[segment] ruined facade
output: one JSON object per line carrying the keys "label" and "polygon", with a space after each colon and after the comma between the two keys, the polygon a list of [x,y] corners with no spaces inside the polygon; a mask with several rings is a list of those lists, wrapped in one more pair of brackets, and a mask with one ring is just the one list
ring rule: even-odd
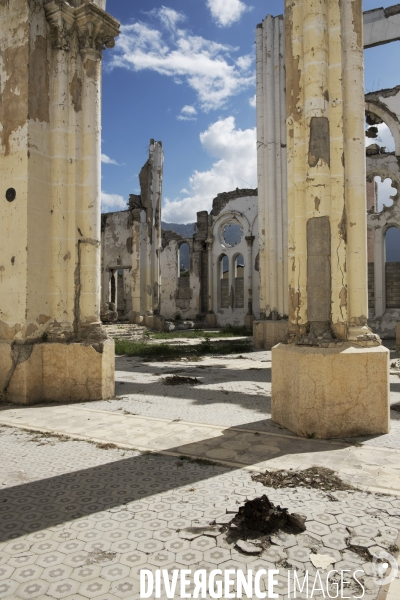
{"label": "ruined facade", "polygon": [[19,404],[47,400],[111,397],[114,392],[114,358],[113,343],[102,331],[100,320],[100,200],[101,62],[103,49],[112,47],[119,30],[119,23],[105,12],[105,0],[68,2],[64,0],[14,0],[0,2],[0,78],[1,86],[0,123],[0,194],[2,201],[0,212],[0,387],[2,398]]}
{"label": "ruined facade", "polygon": [[[161,262],[162,283],[161,288],[161,314],[167,319],[198,319],[213,327],[229,325],[251,327],[254,317],[259,315],[258,252],[258,213],[257,190],[236,190],[232,192],[219,194],[213,201],[213,207],[210,213],[203,211],[197,213],[196,230],[192,238],[185,238],[174,232],[163,231]],[[183,270],[179,252],[184,243],[189,246],[189,264]]]}
{"label": "ruined facade", "polygon": [[[260,320],[254,324],[254,339],[256,348],[270,348],[287,336],[289,305],[286,282],[292,270],[288,255],[288,240],[287,215],[286,152],[287,154],[285,70],[284,23],[283,16],[273,17],[269,15],[256,29],[257,59],[257,145],[258,165],[260,260]],[[363,14],[364,30],[364,49],[400,39],[400,4],[386,9],[374,9]],[[379,96],[379,92],[366,95],[366,113],[375,115],[376,122],[386,122],[396,140],[399,136],[398,124],[397,93],[396,89],[383,91],[384,99],[373,100]],[[379,274],[374,284],[370,276],[370,287],[375,285],[374,311],[371,315],[370,325],[380,332],[394,337],[397,313],[386,311],[386,306],[381,299],[384,286]],[[397,178],[390,175],[398,170],[398,150],[396,144],[396,152],[386,158],[373,156],[367,157],[367,176],[370,181],[375,175],[384,175],[389,173],[395,187]],[[377,215],[368,219],[368,228],[379,227]],[[320,195],[316,194],[314,201],[315,209],[318,213],[321,202]],[[377,251],[375,260],[382,261],[383,244]],[[368,272],[374,274],[371,265]],[[390,98],[388,107],[386,98]]]}
{"label": "ruined facade", "polygon": [[[378,332],[383,338],[394,337],[400,316],[400,262],[386,262],[385,249],[386,232],[392,227],[400,228],[400,211],[399,200],[400,178],[400,85],[393,89],[373,92],[366,95],[366,110],[368,129],[371,143],[367,150],[367,178],[370,191],[367,205],[368,211],[367,218],[370,247],[368,259],[370,299],[369,306],[369,322],[374,331]],[[374,178],[378,176],[383,181],[389,179],[394,192],[392,197],[392,206],[378,205],[377,188]],[[379,146],[374,139],[377,124],[385,123],[389,128],[392,134],[394,142],[394,151],[389,152],[385,147]]]}
{"label": "ruined facade", "polygon": [[101,248],[102,252],[101,270],[102,286],[101,295],[103,320],[126,320],[132,323],[143,324],[158,329],[164,327],[160,318],[160,260],[161,238],[161,213],[163,158],[162,143],[150,140],[148,160],[141,170],[139,176],[141,195],[130,194],[129,208],[125,211],[102,214]]}

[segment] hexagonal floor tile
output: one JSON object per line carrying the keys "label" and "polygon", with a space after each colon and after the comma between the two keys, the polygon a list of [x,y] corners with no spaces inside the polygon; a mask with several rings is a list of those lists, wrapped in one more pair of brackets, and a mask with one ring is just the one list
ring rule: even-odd
{"label": "hexagonal floor tile", "polygon": [[175,538],[164,542],[164,545],[165,549],[173,552],[176,553],[187,549],[190,548],[190,544],[187,540],[179,538]]}
{"label": "hexagonal floor tile", "polygon": [[[17,598],[20,598],[24,600],[29,600],[32,598],[36,598],[40,596],[44,596],[49,587],[49,582],[39,579],[28,582],[22,584],[18,587],[17,594]],[[0,596],[2,592],[1,585],[0,585]],[[15,581],[15,586],[19,585]]]}
{"label": "hexagonal floor tile", "polygon": [[328,525],[318,522],[314,520],[311,520],[306,522],[306,531],[309,532],[313,533],[319,536],[328,535],[331,531]]}
{"label": "hexagonal floor tile", "polygon": [[92,580],[100,576],[101,571],[101,567],[98,565],[86,565],[79,568],[74,569],[71,575],[71,579],[75,580],[80,583],[87,581]]}
{"label": "hexagonal floor tile", "polygon": [[169,564],[175,560],[175,553],[171,552],[167,550],[162,550],[151,554],[148,557],[148,563],[159,568],[165,568],[165,566]]}
{"label": "hexagonal floor tile", "polygon": [[69,578],[72,572],[72,568],[64,564],[60,564],[55,566],[49,567],[44,570],[41,577],[42,579],[51,583]]}
{"label": "hexagonal floor tile", "polygon": [[[231,551],[225,548],[220,548],[216,547],[205,551],[203,555],[205,561],[210,562],[213,564],[219,565],[223,562],[225,562],[231,558]],[[177,554],[177,559],[180,563],[180,559]]]}
{"label": "hexagonal floor tile", "polygon": [[65,554],[58,551],[54,551],[45,554],[41,554],[36,560],[36,564],[44,568],[51,567],[55,566],[62,563],[65,559]]}
{"label": "hexagonal floor tile", "polygon": [[35,579],[40,579],[44,569],[36,564],[26,566],[15,569],[11,579],[18,581],[20,583],[31,581]]}
{"label": "hexagonal floor tile", "polygon": [[[194,550],[190,548],[185,550],[181,551],[176,554],[176,561],[181,564],[189,566],[194,564],[199,561],[203,559],[203,553],[197,550]],[[217,564],[216,560],[214,564]],[[230,558],[230,554],[229,556],[228,558]],[[212,560],[209,562],[213,562]],[[207,560],[209,559],[204,559]]]}
{"label": "hexagonal floor tile", "polygon": [[111,582],[104,579],[97,577],[99,578],[92,579],[81,584],[78,589],[78,593],[88,598],[94,598],[102,596],[108,592],[111,586]]}
{"label": "hexagonal floor tile", "polygon": [[313,514],[313,520],[324,524],[329,526],[334,524],[337,523],[336,517],[331,514],[325,513],[319,513],[317,514]]}
{"label": "hexagonal floor tile", "polygon": [[153,539],[147,539],[149,540],[141,541],[138,545],[137,549],[146,553],[150,553],[162,550],[164,546],[163,542]]}
{"label": "hexagonal floor tile", "polygon": [[137,598],[140,590],[140,586],[138,581],[129,577],[124,578],[124,579],[117,582],[113,582],[110,591],[117,598],[128,598],[133,600]]}
{"label": "hexagonal floor tile", "polygon": [[337,519],[338,523],[343,525],[347,527],[355,527],[361,524],[360,520],[357,516],[346,513],[347,514],[337,515]]}
{"label": "hexagonal floor tile", "polygon": [[[347,546],[346,542],[345,537],[341,535],[336,532],[328,534],[322,537],[321,540],[324,546],[338,550],[344,550]],[[321,552],[322,554],[322,549]]]}
{"label": "hexagonal floor tile", "polygon": [[58,599],[63,599],[74,594],[78,591],[80,583],[76,581],[71,579],[67,579],[62,581],[52,583],[48,589],[47,594],[50,597]]}
{"label": "hexagonal floor tile", "polygon": [[190,547],[190,548],[198,550],[204,552],[212,548],[216,547],[216,539],[208,536],[200,536],[198,537],[197,537],[189,543]]}
{"label": "hexagonal floor tile", "polygon": [[311,549],[305,546],[295,546],[288,549],[287,548],[287,553],[288,557],[300,563],[305,563],[309,561],[311,553]]}
{"label": "hexagonal floor tile", "polygon": [[101,569],[101,577],[109,581],[118,581],[129,576],[130,571],[130,567],[125,565],[117,564],[115,565],[109,565]]}

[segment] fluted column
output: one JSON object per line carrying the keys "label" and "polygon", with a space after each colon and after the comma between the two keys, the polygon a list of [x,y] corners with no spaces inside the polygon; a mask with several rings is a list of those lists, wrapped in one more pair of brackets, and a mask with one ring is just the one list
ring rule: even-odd
{"label": "fluted column", "polygon": [[282,316],[288,314],[287,263],[287,233],[286,150],[285,100],[284,41],[284,24],[282,15],[278,17],[268,16],[256,29],[256,53],[257,93],[256,97],[257,115],[257,154],[258,176],[259,233],[260,263],[259,267],[260,283],[260,306],[261,318],[269,318],[272,312]]}

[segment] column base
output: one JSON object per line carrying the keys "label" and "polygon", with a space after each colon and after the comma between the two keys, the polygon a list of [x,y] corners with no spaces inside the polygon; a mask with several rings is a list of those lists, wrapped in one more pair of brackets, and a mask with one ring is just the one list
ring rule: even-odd
{"label": "column base", "polygon": [[108,339],[95,344],[73,343],[42,343],[12,346],[8,343],[0,343],[0,399],[6,402],[25,405],[43,402],[59,402],[87,400],[96,400],[113,398],[115,394],[114,374],[115,370],[115,360],[114,341]]}
{"label": "column base", "polygon": [[264,349],[269,350],[274,346],[284,340],[288,332],[288,321],[284,320],[278,320],[274,321],[270,320],[261,320],[259,321],[254,321],[253,326],[253,344],[256,349]]}
{"label": "column base", "polygon": [[253,315],[245,315],[244,320],[244,325],[247,329],[251,329],[253,328],[253,324],[255,320],[255,316]]}
{"label": "column base", "polygon": [[143,318],[142,324],[150,329],[155,330],[153,331],[164,332],[165,330],[165,318],[159,315],[145,315]]}
{"label": "column base", "polygon": [[272,351],[272,420],[300,436],[325,439],[389,433],[390,427],[389,381],[389,350],[381,346],[366,348],[353,346],[349,343],[344,343],[336,348],[321,348],[279,344]]}
{"label": "column base", "polygon": [[208,327],[212,328],[216,328],[218,327],[217,320],[217,315],[216,317],[215,313],[208,313],[205,319]]}

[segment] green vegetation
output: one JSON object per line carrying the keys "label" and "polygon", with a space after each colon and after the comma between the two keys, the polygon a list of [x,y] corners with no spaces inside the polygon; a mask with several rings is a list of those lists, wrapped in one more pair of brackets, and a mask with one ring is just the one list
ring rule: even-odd
{"label": "green vegetation", "polygon": [[226,327],[216,331],[205,331],[195,327],[195,329],[185,330],[179,330],[168,332],[153,332],[149,331],[145,333],[146,337],[153,339],[163,339],[186,338],[193,339],[206,337],[210,338],[233,337],[239,337],[250,336],[252,335],[252,331],[243,327]]}
{"label": "green vegetation", "polygon": [[121,339],[115,339],[115,351],[117,355],[138,356],[148,360],[171,360],[185,358],[192,360],[198,360],[200,355],[218,355],[237,354],[252,351],[251,340],[232,340],[211,342],[210,338],[206,337],[200,344],[194,345],[186,345],[154,344],[143,342],[137,342]]}

